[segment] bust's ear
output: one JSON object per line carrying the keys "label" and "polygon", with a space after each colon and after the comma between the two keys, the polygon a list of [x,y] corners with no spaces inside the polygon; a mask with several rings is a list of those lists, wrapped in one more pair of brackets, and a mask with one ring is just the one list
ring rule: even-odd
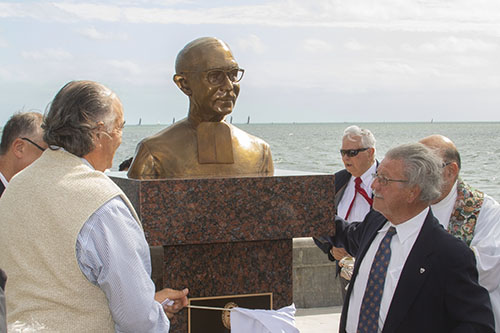
{"label": "bust's ear", "polygon": [[189,87],[188,83],[186,79],[183,75],[177,74],[176,73],[173,77],[173,79],[175,83],[183,92],[185,94],[188,96],[190,96],[192,95],[192,91]]}

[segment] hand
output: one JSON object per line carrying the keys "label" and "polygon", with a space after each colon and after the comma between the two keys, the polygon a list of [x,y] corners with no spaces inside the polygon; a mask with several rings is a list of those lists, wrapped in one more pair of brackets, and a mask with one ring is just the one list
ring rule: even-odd
{"label": "hand", "polygon": [[332,255],[336,260],[340,260],[345,257],[347,256],[351,256],[346,252],[347,251],[343,248],[332,247],[332,248],[330,251]]}
{"label": "hand", "polygon": [[182,290],[176,290],[167,288],[155,293],[155,300],[161,303],[167,298],[175,302],[173,305],[164,305],[163,308],[166,314],[169,319],[173,318],[174,314],[178,312],[188,304],[187,294],[190,291],[186,288]]}

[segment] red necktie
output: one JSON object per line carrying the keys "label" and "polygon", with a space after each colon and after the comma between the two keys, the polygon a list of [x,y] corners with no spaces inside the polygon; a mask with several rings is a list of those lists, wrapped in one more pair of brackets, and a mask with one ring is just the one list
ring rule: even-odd
{"label": "red necktie", "polygon": [[345,220],[347,220],[350,213],[352,209],[357,193],[360,193],[365,199],[369,204],[371,207],[373,202],[372,198],[370,198],[366,192],[361,186],[362,181],[360,177],[356,177],[355,180],[355,193],[347,212],[346,217],[345,215]]}

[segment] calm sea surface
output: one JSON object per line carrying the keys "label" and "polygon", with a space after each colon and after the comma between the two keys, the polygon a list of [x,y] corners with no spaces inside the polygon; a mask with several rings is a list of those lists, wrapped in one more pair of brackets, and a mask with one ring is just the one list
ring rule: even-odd
{"label": "calm sea surface", "polygon": [[[386,151],[392,147],[400,144],[414,142],[428,135],[435,134],[445,135],[455,142],[461,155],[462,161],[461,177],[472,185],[500,201],[500,123],[364,123],[358,125],[372,131],[377,141],[377,159],[382,160]],[[241,124],[236,126],[250,133],[263,139],[270,144],[276,169],[329,173],[333,173],[343,168],[341,157],[339,152],[343,130],[351,124],[343,123],[322,123],[320,124]],[[169,125],[144,125],[140,126],[126,126],[123,135],[123,142],[116,154],[112,170],[116,170],[121,161],[129,157],[133,156],[137,143],[143,138],[159,131]]]}

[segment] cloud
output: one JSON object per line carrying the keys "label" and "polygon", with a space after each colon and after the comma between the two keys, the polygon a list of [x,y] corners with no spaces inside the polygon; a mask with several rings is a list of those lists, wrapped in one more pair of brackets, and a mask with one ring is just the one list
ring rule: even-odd
{"label": "cloud", "polygon": [[264,53],[266,48],[264,44],[261,39],[257,36],[253,34],[252,34],[244,38],[240,38],[237,42],[238,47],[244,51],[248,51],[252,52],[256,54],[262,54]]}
{"label": "cloud", "polygon": [[124,33],[105,32],[99,31],[94,27],[93,26],[91,27],[85,28],[78,30],[78,33],[88,38],[96,40],[122,40],[120,41],[128,40],[128,35]]}
{"label": "cloud", "polygon": [[303,48],[307,51],[313,53],[326,53],[332,50],[333,46],[329,43],[323,40],[317,39],[308,39],[303,42]]}
{"label": "cloud", "polygon": [[415,46],[408,43],[402,45],[402,50],[413,53],[431,54],[448,53],[461,53],[478,51],[479,52],[487,52],[494,51],[500,48],[499,43],[489,42],[482,39],[459,38],[451,35],[450,37],[437,39],[431,42],[422,43]]}
{"label": "cloud", "polygon": [[121,71],[125,71],[126,73],[134,75],[138,75],[142,73],[143,71],[141,68],[141,66],[131,61],[127,60],[109,60],[108,63],[110,66],[116,69]]}
{"label": "cloud", "polygon": [[337,1],[325,0],[317,0],[309,2],[300,0],[276,0],[254,5],[230,5],[207,7],[193,4],[181,7],[174,1],[140,1],[136,0],[121,4],[119,2],[104,4],[96,2],[65,2],[17,3],[8,2],[0,3],[0,17],[36,18],[41,20],[80,21],[95,20],[109,22],[124,22],[170,24],[212,24],[251,25],[293,27],[338,27],[380,29],[384,30],[461,32],[466,31],[478,31],[500,35],[500,1],[496,0],[451,0],[380,0],[376,1],[362,0]]}
{"label": "cloud", "polygon": [[351,40],[344,45],[346,49],[353,51],[361,51],[366,49],[366,46],[362,44],[355,40]]}
{"label": "cloud", "polygon": [[69,52],[60,48],[56,49],[48,48],[49,49],[30,51],[21,51],[21,55],[24,59],[31,60],[42,61],[40,60],[51,61],[60,61],[67,60],[73,58],[72,54]]}

